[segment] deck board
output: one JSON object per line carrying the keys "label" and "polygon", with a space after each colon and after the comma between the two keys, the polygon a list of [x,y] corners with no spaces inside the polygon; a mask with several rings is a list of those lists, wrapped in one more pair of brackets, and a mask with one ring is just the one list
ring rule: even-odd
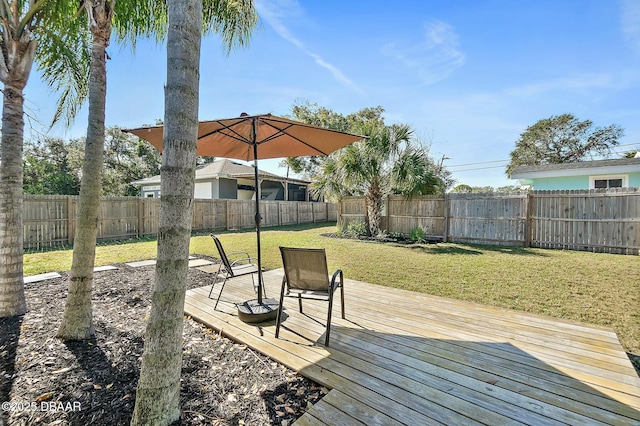
{"label": "deck board", "polygon": [[[322,346],[327,303],[304,301],[304,315],[297,311],[297,300],[285,299],[285,318],[279,340],[274,337],[274,323],[253,325],[241,322],[231,301],[240,302],[254,297],[250,277],[240,277],[227,283],[217,312],[213,310],[214,300],[208,298],[209,287],[188,290],[184,313],[333,390],[296,422],[301,425],[348,424],[568,424],[640,424],[640,380],[613,331],[608,328],[368,284],[350,280],[345,283],[346,320],[339,318],[340,300],[335,301],[330,347]],[[279,294],[282,270],[264,273],[267,292],[272,297]]]}

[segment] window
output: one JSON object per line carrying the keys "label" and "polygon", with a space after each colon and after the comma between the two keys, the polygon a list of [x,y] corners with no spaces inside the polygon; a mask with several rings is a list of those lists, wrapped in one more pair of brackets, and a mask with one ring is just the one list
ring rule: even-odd
{"label": "window", "polygon": [[628,175],[613,175],[611,176],[590,176],[590,189],[600,189],[617,188],[628,187]]}

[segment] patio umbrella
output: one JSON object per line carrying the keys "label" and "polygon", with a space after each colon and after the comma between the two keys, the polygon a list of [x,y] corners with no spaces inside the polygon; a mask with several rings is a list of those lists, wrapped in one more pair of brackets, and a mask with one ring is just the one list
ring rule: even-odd
{"label": "patio umbrella", "polygon": [[[258,298],[238,305],[239,318],[247,322],[261,322],[274,319],[278,309],[278,302],[273,299],[262,299],[263,285],[260,238],[260,228],[261,216],[259,212],[260,193],[259,189],[258,160],[271,158],[325,155],[354,142],[365,138],[362,136],[328,129],[268,114],[251,116],[243,112],[240,117],[199,122],[197,146],[196,151],[198,155],[254,161],[255,197],[255,220],[257,240],[258,278]],[[156,126],[126,130],[148,141],[162,153],[163,126]]]}

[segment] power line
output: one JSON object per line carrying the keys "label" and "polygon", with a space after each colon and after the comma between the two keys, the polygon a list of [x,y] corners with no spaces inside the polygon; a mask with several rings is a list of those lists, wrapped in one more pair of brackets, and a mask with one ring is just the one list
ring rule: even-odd
{"label": "power line", "polygon": [[491,160],[493,161],[478,162],[472,163],[458,164],[447,166],[448,167],[455,167],[466,166],[484,164],[495,163],[502,162],[506,162],[510,160]]}
{"label": "power line", "polygon": [[474,168],[468,169],[454,170],[450,170],[450,171],[455,173],[462,172],[478,170],[492,169],[499,168],[504,168],[507,166],[505,165],[500,165],[498,166],[493,166]]}
{"label": "power line", "polygon": [[[478,165],[496,163],[506,163],[511,160],[495,160],[480,162],[468,163],[448,165],[443,166],[448,169],[458,167],[462,167]],[[462,171],[481,170],[485,169],[498,168],[506,166],[506,164],[500,166],[496,166],[476,168],[471,169],[459,170],[454,170],[458,172]],[[616,148],[630,146],[636,146],[640,149],[640,142],[633,143],[617,145]],[[623,154],[627,151],[613,151],[614,154]]]}

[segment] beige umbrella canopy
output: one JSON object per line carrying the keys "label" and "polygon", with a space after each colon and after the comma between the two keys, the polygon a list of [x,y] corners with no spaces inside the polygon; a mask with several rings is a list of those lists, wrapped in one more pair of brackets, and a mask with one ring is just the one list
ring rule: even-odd
{"label": "beige umbrella canopy", "polygon": [[[274,319],[278,309],[278,302],[273,299],[262,300],[262,288],[263,284],[261,263],[259,197],[258,159],[305,156],[326,155],[351,143],[365,138],[362,136],[328,129],[268,114],[251,116],[243,113],[240,117],[199,122],[196,154],[203,156],[230,158],[254,162],[256,197],[255,217],[257,240],[258,276],[258,299],[245,302],[238,306],[239,317],[246,322],[261,322]],[[148,141],[162,153],[163,125],[127,130],[126,131]]]}
{"label": "beige umbrella canopy", "polygon": [[[197,155],[238,159],[248,161],[260,159],[320,155],[326,155],[344,146],[363,138],[363,136],[355,135],[315,126],[296,121],[267,114],[254,116],[243,115],[237,118],[223,119],[199,122],[198,132]],[[163,139],[163,126],[156,126],[127,130],[127,131],[147,140],[161,152]]]}

